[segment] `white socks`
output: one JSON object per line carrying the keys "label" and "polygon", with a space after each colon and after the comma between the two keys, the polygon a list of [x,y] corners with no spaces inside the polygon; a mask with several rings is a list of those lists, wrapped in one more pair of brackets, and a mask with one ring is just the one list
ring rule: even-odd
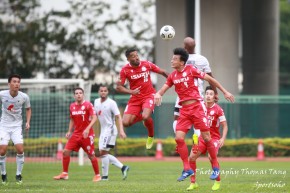
{"label": "white socks", "polygon": [[16,175],[21,175],[23,167],[24,161],[24,153],[22,154],[17,154],[16,156],[16,160],[17,168]]}
{"label": "white socks", "polygon": [[6,155],[2,156],[0,156],[0,162],[1,174],[4,175],[6,174]]}
{"label": "white socks", "polygon": [[117,167],[121,169],[123,166],[123,165],[117,158],[110,154],[108,154],[109,159],[111,164],[116,166]]}
{"label": "white socks", "polygon": [[117,158],[110,154],[106,154],[106,155],[101,156],[102,166],[102,176],[108,176],[109,170],[109,165],[110,163],[121,169],[123,166],[123,165]]}
{"label": "white socks", "polygon": [[109,164],[110,160],[109,159],[108,154],[101,156],[102,166],[102,176],[108,176]]}

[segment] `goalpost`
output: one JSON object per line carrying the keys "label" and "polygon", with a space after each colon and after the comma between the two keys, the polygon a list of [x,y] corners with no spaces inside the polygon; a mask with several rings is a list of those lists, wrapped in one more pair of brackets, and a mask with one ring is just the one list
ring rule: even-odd
{"label": "goalpost", "polygon": [[[91,83],[82,79],[21,79],[21,83],[20,90],[28,94],[29,95],[32,109],[31,128],[29,133],[24,134],[24,145],[27,141],[27,148],[25,145],[25,153],[27,158],[36,158],[47,159],[52,158],[51,160],[57,159],[56,158],[57,147],[59,139],[63,139],[68,128],[69,118],[69,105],[74,101],[73,96],[73,89],[77,87],[83,88],[85,92],[85,99],[90,101],[91,93]],[[0,79],[0,90],[4,90],[8,89],[8,79]],[[78,161],[79,165],[84,165],[84,152],[81,148],[78,154]],[[14,150],[12,148],[7,153],[12,152],[10,156],[15,156]],[[26,118],[24,110],[23,115],[24,122]],[[76,157],[76,154],[72,155]]]}

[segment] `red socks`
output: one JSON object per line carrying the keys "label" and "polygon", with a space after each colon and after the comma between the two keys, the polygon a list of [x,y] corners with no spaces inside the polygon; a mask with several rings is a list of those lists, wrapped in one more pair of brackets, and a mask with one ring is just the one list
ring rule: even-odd
{"label": "red socks", "polygon": [[146,127],[148,131],[148,135],[149,137],[153,137],[154,135],[154,124],[153,119],[151,116],[150,118],[144,121],[143,123],[145,127]]}
{"label": "red socks", "polygon": [[189,162],[188,159],[188,149],[185,143],[184,139],[177,139],[175,140],[177,144],[177,150],[183,162],[184,170],[189,170],[190,168]]}
{"label": "red socks", "polygon": [[62,162],[63,164],[63,172],[64,172],[68,173],[68,171],[70,160],[70,156],[63,156]]}
{"label": "red socks", "polygon": [[217,157],[215,149],[212,138],[210,141],[206,142],[207,150],[212,160],[212,167],[214,167],[219,168],[219,164],[217,160]]}
{"label": "red socks", "polygon": [[194,175],[191,176],[191,183],[195,183],[196,179],[195,176],[196,178],[196,161],[189,161],[190,166],[193,171],[194,171]]}
{"label": "red socks", "polygon": [[94,169],[95,175],[98,175],[99,174],[99,170],[98,161],[96,157],[94,157],[91,161],[93,169]]}

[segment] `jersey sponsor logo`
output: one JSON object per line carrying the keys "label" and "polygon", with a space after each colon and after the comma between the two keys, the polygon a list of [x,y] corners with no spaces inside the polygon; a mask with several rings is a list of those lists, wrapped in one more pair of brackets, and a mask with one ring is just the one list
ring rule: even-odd
{"label": "jersey sponsor logo", "polygon": [[85,115],[86,113],[86,111],[72,111],[72,115]]}
{"label": "jersey sponsor logo", "polygon": [[14,110],[13,107],[14,109],[14,104],[10,104],[7,108],[8,111],[14,111]]}
{"label": "jersey sponsor logo", "polygon": [[144,72],[137,74],[132,75],[131,78],[132,79],[138,79],[143,77],[146,78],[149,76],[149,70],[148,72]]}
{"label": "jersey sponsor logo", "polygon": [[189,79],[189,77],[185,77],[183,78],[178,79],[174,80],[173,79],[174,84],[182,83],[183,82],[187,82]]}

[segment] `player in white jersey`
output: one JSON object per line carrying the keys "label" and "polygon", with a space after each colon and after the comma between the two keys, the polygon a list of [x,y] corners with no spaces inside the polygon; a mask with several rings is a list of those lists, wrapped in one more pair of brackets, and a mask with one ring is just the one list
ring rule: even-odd
{"label": "player in white jersey", "polygon": [[[186,65],[191,65],[197,68],[199,71],[204,72],[209,75],[213,77],[212,75],[210,66],[208,61],[207,58],[199,54],[196,54],[195,51],[195,41],[194,39],[190,37],[186,37],[184,40],[184,49],[189,53],[189,57],[186,63]],[[175,133],[177,120],[179,116],[179,109],[182,107],[178,104],[179,102],[179,97],[177,97],[176,100],[174,112],[174,116],[173,129]],[[203,95],[204,97],[204,84],[203,86],[204,80],[200,79],[198,79],[198,89],[202,97]],[[194,133],[198,135],[199,137],[200,133],[200,130],[198,130],[194,129]],[[212,85],[211,84],[212,87],[215,91],[216,94],[217,92],[216,88]],[[215,97],[217,100],[218,98],[217,93]]]}
{"label": "player in white jersey", "polygon": [[118,132],[115,120],[117,120],[118,125],[119,129],[119,136],[123,139],[127,138],[123,127],[121,114],[115,101],[108,97],[109,92],[108,87],[104,86],[100,86],[98,93],[99,93],[100,98],[95,99],[94,104],[95,111],[97,115],[100,125],[99,149],[102,163],[102,180],[108,180],[109,168],[109,164],[115,165],[117,167],[121,169],[123,176],[124,181],[127,177],[127,175],[129,170],[129,166],[123,165],[114,155],[109,154],[110,148],[114,148]]}
{"label": "player in white jersey", "polygon": [[6,167],[6,154],[8,146],[9,141],[11,140],[15,146],[17,152],[16,159],[17,168],[16,173],[16,183],[20,185],[22,182],[22,177],[21,175],[23,167],[24,161],[24,149],[23,145],[22,124],[23,123],[22,116],[22,107],[26,108],[26,118],[25,129],[28,133],[30,127],[31,111],[30,100],[28,95],[20,91],[19,92],[21,78],[18,74],[13,74],[8,78],[8,82],[9,90],[0,91],[0,102],[2,105],[2,114],[0,124],[0,163],[2,179],[2,185],[8,185]]}

